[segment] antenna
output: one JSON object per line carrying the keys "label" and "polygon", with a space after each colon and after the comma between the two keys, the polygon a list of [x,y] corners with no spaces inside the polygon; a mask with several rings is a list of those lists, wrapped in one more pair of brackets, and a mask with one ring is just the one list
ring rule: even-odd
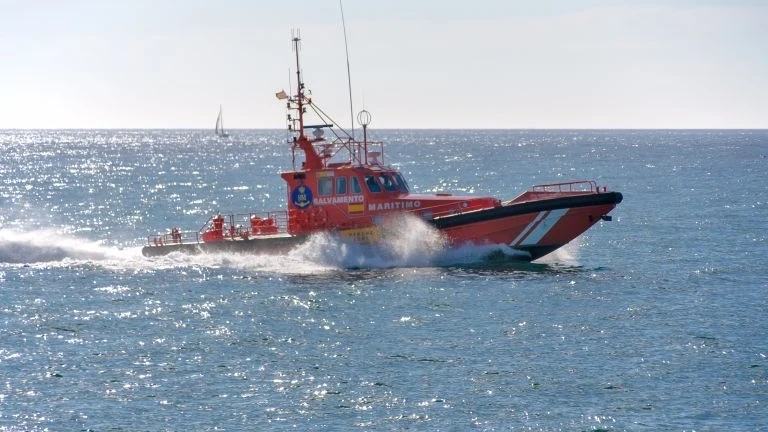
{"label": "antenna", "polygon": [[343,29],[345,45],[346,58],[346,62],[348,77],[349,102],[350,110],[351,132],[353,142],[355,140],[354,123],[354,115],[352,95],[351,78],[349,58],[349,54],[345,22],[344,18],[342,0],[339,0]]}
{"label": "antenna", "polygon": [[301,78],[301,69],[299,59],[299,52],[301,48],[300,41],[301,41],[300,34],[300,30],[292,31],[292,42],[295,53],[296,59],[297,92],[295,101],[298,114],[298,132],[300,140],[305,138],[304,133],[304,114],[305,110],[304,105],[305,102],[304,97],[304,84]]}

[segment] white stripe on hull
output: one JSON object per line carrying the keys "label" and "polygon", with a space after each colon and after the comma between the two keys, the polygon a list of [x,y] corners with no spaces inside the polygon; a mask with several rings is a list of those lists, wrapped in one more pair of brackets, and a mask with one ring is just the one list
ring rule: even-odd
{"label": "white stripe on hull", "polygon": [[523,238],[525,238],[533,227],[544,217],[547,215],[548,211],[543,212],[539,212],[532,222],[531,221],[509,245],[515,246],[519,245]]}
{"label": "white stripe on hull", "polygon": [[531,246],[535,245],[549,232],[551,228],[555,226],[562,216],[566,214],[569,208],[566,208],[543,212],[539,212],[537,216],[510,245],[514,247],[519,246]]}

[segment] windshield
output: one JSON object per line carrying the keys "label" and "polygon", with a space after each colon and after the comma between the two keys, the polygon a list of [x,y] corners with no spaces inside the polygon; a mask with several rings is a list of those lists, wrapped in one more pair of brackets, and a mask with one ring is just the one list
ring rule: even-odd
{"label": "windshield", "polygon": [[384,187],[387,191],[396,191],[398,188],[398,186],[391,176],[387,174],[380,174],[379,178]]}
{"label": "windshield", "polygon": [[397,184],[399,190],[403,192],[409,192],[409,188],[407,183],[400,173],[393,173],[393,178]]}
{"label": "windshield", "polygon": [[366,185],[370,192],[376,193],[381,192],[381,188],[380,184],[376,180],[375,176],[371,175],[366,175],[365,177],[365,181]]}

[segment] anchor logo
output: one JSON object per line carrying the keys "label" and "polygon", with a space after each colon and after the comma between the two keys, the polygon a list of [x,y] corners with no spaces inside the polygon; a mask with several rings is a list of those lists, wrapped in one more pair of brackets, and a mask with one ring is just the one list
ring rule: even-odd
{"label": "anchor logo", "polygon": [[293,189],[291,196],[292,202],[298,209],[305,209],[312,205],[313,199],[313,193],[311,189],[303,184],[301,184]]}

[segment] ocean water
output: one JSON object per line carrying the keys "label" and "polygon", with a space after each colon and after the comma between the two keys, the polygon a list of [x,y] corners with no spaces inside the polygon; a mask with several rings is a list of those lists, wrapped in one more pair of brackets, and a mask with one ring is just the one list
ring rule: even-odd
{"label": "ocean water", "polygon": [[416,192],[449,191],[512,198],[534,184],[591,178],[625,195],[611,222],[601,222],[565,248],[537,262],[523,265],[485,248],[441,249],[438,235],[415,221],[380,247],[361,247],[321,235],[283,256],[174,255],[145,259],[139,251],[147,236],[174,226],[197,229],[214,213],[280,209],[288,191],[276,173],[292,166],[284,131],[234,130],[230,141],[215,141],[209,131],[181,130],[0,130],[0,431],[238,431],[242,430],[619,431],[768,431],[768,131],[462,130],[372,131],[374,137],[388,142],[384,161],[401,169]]}

